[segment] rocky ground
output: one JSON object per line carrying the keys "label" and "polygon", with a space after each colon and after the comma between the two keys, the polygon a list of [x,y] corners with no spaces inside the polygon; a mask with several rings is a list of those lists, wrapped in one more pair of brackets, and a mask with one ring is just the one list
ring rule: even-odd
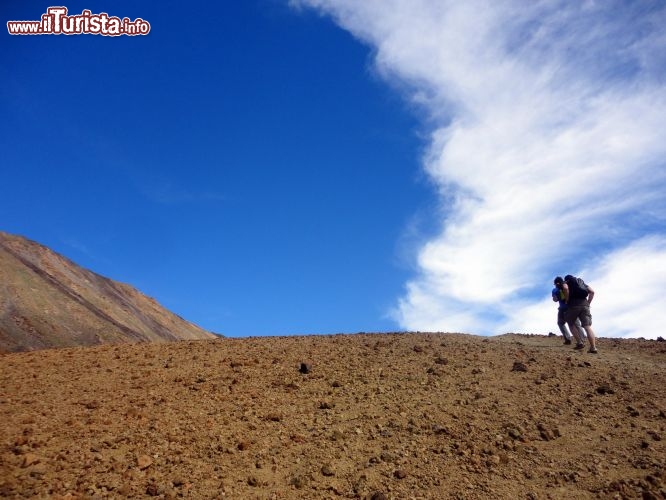
{"label": "rocky ground", "polygon": [[239,498],[490,499],[666,498],[666,343],[656,341],[600,339],[598,356],[573,350],[558,337],[515,335],[487,338],[455,334],[361,334],[353,335],[258,338],[89,347],[0,355],[0,496],[11,498],[117,498],[134,497]]}

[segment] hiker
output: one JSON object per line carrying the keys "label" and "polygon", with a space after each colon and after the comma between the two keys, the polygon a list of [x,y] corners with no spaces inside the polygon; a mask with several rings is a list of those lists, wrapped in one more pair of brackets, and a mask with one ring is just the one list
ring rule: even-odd
{"label": "hiker", "polygon": [[[594,290],[581,279],[570,275],[566,275],[562,287],[567,308],[565,312],[565,319],[570,328],[573,332],[578,319],[586,333],[590,344],[588,353],[597,353],[595,332],[592,329],[592,318],[590,310],[590,304],[595,294]],[[574,348],[579,350],[584,348],[584,343],[582,338]]]}
{"label": "hiker", "polygon": [[564,281],[562,277],[558,276],[554,280],[555,288],[552,289],[552,300],[555,302],[559,302],[557,318],[557,324],[565,340],[563,344],[568,345],[572,344],[572,332],[577,344],[583,343],[585,336],[585,332],[581,325],[580,319],[576,319],[576,328],[572,329],[570,334],[565,317],[565,312],[568,306],[567,305],[564,298],[563,285]]}

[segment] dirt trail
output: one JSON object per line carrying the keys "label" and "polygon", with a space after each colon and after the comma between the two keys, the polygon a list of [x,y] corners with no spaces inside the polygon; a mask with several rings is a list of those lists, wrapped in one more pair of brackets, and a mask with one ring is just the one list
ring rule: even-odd
{"label": "dirt trail", "polygon": [[353,335],[228,339],[51,350],[0,355],[0,497],[111,498],[154,496],[165,498],[435,498],[450,499],[529,498],[666,498],[666,344],[656,341],[599,339],[600,355],[574,351],[557,337],[511,335],[489,338],[455,334],[361,334]]}

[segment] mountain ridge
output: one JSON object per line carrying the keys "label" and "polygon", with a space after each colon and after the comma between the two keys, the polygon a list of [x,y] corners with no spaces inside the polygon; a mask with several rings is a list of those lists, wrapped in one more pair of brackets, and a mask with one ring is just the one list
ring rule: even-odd
{"label": "mountain ridge", "polygon": [[156,300],[142,293],[130,285],[115,281],[80,266],[68,258],[37,242],[0,231],[0,350],[21,351],[55,347],[68,347],[109,343],[211,339],[214,335],[161,306]]}

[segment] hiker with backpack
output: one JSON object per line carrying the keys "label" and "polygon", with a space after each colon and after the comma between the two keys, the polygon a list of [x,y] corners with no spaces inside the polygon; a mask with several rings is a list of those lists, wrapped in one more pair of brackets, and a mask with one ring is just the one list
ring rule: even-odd
{"label": "hiker with backpack", "polygon": [[565,313],[568,307],[565,301],[563,289],[564,279],[558,275],[554,280],[554,287],[552,290],[552,300],[555,302],[559,302],[557,320],[557,324],[564,338],[564,344],[568,345],[572,344],[572,335],[576,339],[577,345],[583,343],[585,338],[585,332],[581,325],[580,319],[575,320],[576,328],[572,329],[570,334],[565,317]]}
{"label": "hiker with backpack", "polygon": [[[566,275],[562,287],[567,308],[565,315],[566,321],[573,333],[576,324],[576,320],[580,320],[581,324],[587,335],[590,345],[588,352],[597,354],[596,341],[596,337],[591,326],[592,322],[592,318],[590,310],[590,304],[595,294],[594,290],[581,279],[570,275]],[[584,344],[581,338],[574,348],[579,350],[584,348]]]}

